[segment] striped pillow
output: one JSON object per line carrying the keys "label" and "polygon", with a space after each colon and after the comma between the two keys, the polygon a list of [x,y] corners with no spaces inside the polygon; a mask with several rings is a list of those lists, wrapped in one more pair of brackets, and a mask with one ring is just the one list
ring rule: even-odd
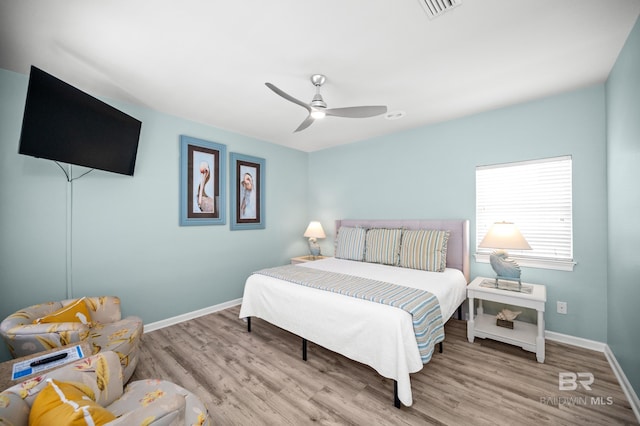
{"label": "striped pillow", "polygon": [[437,272],[443,272],[446,267],[447,244],[449,239],[450,231],[432,230],[405,230],[402,237],[402,245],[400,251],[400,258],[399,262],[401,267]]}
{"label": "striped pillow", "polygon": [[342,226],[338,231],[336,246],[335,257],[348,260],[352,260],[363,261],[364,257],[366,228],[357,227],[346,227]]}
{"label": "striped pillow", "polygon": [[398,265],[399,253],[402,229],[370,229],[366,235],[365,262],[379,263],[396,266]]}

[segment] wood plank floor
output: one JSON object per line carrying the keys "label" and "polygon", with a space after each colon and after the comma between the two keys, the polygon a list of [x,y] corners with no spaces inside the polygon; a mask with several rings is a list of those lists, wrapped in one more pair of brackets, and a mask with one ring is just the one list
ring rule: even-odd
{"label": "wood plank floor", "polygon": [[[308,424],[399,425],[592,425],[637,424],[635,416],[603,354],[583,349],[547,341],[545,364],[538,364],[533,353],[489,340],[478,339],[472,344],[466,340],[466,321],[450,320],[445,327],[444,354],[435,353],[430,363],[411,376],[414,405],[397,409],[393,405],[393,381],[382,377],[370,368],[309,342],[307,363],[301,360],[301,338],[254,317],[251,334],[246,331],[246,323],[238,318],[238,306],[148,333],[143,335],[140,361],[132,379],[163,378],[174,382],[196,393],[208,407],[215,425],[304,425]],[[560,391],[558,387],[559,372],[590,372],[596,377],[591,390]]]}

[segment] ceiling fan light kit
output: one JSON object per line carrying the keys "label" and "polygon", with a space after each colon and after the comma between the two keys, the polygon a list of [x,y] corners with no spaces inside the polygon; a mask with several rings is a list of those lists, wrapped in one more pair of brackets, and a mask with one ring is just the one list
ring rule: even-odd
{"label": "ceiling fan light kit", "polygon": [[321,119],[325,118],[326,115],[324,111],[319,110],[315,110],[310,113],[311,117],[317,120],[317,119]]}
{"label": "ceiling fan light kit", "polygon": [[303,130],[310,126],[316,119],[322,119],[327,115],[336,117],[355,118],[367,118],[384,114],[388,111],[386,106],[362,106],[338,108],[328,108],[320,93],[320,88],[326,81],[326,76],[319,74],[313,74],[310,78],[311,82],[316,88],[316,92],[310,104],[307,104],[295,98],[268,82],[264,84],[274,92],[285,99],[301,106],[307,110],[309,114],[294,132],[298,132]]}

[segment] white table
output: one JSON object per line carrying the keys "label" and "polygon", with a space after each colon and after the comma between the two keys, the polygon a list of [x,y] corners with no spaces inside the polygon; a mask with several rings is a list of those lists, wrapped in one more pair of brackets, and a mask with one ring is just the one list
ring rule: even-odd
{"label": "white table", "polygon": [[[467,295],[469,299],[469,319],[467,323],[467,331],[468,341],[473,343],[475,337],[482,338],[488,338],[521,347],[525,350],[536,353],[537,362],[543,363],[545,358],[544,319],[546,296],[546,289],[544,285],[525,283],[521,285],[533,287],[531,294],[497,288],[482,287],[480,284],[485,280],[493,282],[493,278],[477,277],[467,286]],[[532,324],[521,321],[515,320],[513,329],[502,327],[496,325],[496,316],[485,314],[482,305],[483,300],[491,301],[516,306],[534,309],[537,311],[537,324]],[[477,317],[474,313],[475,299],[478,299]]]}
{"label": "white table", "polygon": [[[80,345],[83,353],[83,358],[92,355],[92,347],[85,341],[83,342],[77,342],[45,351],[10,360],[0,363],[0,392],[14,385],[22,382],[39,375],[44,374],[44,372],[35,372],[32,374],[24,376],[16,380],[12,380],[12,373],[14,364],[62,351],[75,346]],[[61,362],[52,363],[48,369],[57,369],[74,360],[70,357],[69,359]]]}

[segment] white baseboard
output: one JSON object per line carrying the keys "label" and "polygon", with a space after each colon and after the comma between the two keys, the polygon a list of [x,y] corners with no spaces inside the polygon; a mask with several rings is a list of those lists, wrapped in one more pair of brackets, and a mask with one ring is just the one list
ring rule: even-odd
{"label": "white baseboard", "polygon": [[604,352],[607,359],[627,398],[639,423],[640,423],[640,400],[634,390],[616,359],[615,356],[608,345],[607,345]]}
{"label": "white baseboard", "polygon": [[604,343],[587,339],[572,336],[560,333],[548,331],[545,331],[545,339],[583,348],[596,351],[603,353],[607,345]]}
{"label": "white baseboard", "polygon": [[241,297],[240,299],[233,300],[216,305],[183,314],[169,318],[144,325],[144,332],[149,332],[173,325],[179,323],[222,310],[235,306],[240,305],[242,301]]}

